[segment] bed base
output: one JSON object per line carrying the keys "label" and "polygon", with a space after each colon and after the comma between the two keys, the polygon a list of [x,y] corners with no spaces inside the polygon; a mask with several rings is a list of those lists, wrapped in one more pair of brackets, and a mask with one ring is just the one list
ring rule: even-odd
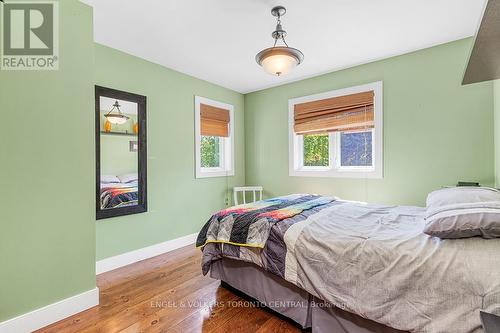
{"label": "bed base", "polygon": [[212,263],[210,274],[212,278],[220,280],[229,286],[256,300],[278,314],[291,320],[304,329],[311,329],[313,333],[329,333],[333,332],[346,333],[404,333],[403,331],[397,330],[361,317],[333,306],[314,297],[307,292],[284,280],[275,275],[268,272],[253,264],[235,260],[224,258]]}

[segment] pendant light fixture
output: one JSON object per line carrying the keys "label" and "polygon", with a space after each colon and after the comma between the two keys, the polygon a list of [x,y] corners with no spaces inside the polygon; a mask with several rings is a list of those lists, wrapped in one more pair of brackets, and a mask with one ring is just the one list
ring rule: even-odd
{"label": "pendant light fixture", "polygon": [[[123,114],[120,109],[120,105],[117,100],[113,105],[111,110],[106,114],[105,113],[105,117],[110,123],[115,124],[123,124],[127,122],[129,118],[129,117]],[[116,108],[117,112],[112,113]]]}
{"label": "pendant light fixture", "polygon": [[[257,63],[263,67],[265,71],[271,74],[279,76],[286,74],[301,63],[303,62],[304,56],[300,50],[289,47],[285,40],[286,32],[282,27],[281,22],[281,18],[286,12],[286,8],[282,6],[276,6],[271,10],[271,14],[277,18],[276,30],[272,32],[272,36],[274,39],[274,46],[270,48],[267,48],[259,52],[256,56]],[[276,46],[279,40],[283,42],[284,46]]]}

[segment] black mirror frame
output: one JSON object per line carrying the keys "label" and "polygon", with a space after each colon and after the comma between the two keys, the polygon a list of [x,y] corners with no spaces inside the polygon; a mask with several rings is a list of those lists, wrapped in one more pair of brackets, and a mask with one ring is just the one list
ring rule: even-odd
{"label": "black mirror frame", "polygon": [[[147,212],[147,145],[146,96],[135,94],[96,85],[95,88],[95,136],[96,168],[96,220],[114,217]],[[106,97],[138,103],[138,123],[139,127],[138,140],[138,179],[139,183],[138,200],[138,205],[108,209],[101,209],[100,190],[101,183],[100,174],[100,137],[101,133],[100,120],[100,96]]]}

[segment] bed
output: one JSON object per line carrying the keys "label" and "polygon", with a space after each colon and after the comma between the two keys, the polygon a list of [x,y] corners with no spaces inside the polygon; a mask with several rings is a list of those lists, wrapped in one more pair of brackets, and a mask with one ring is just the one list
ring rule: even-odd
{"label": "bed", "polygon": [[134,179],[134,181],[126,183],[114,183],[102,182],[101,185],[100,195],[101,205],[101,209],[106,209],[136,205],[138,204],[138,181]]}
{"label": "bed", "polygon": [[[229,208],[213,215],[201,230],[196,244],[203,249],[202,270],[261,301],[282,300],[289,296],[303,298],[308,306],[272,309],[294,320],[303,327],[312,327],[314,332],[323,332],[337,324],[346,332],[482,332],[479,311],[500,314],[500,239],[485,239],[477,237],[462,239],[442,239],[423,234],[425,208],[401,206],[385,206],[340,200],[336,198],[302,194],[296,194]],[[271,276],[276,285],[281,285],[285,291],[274,288],[258,288],[260,294],[241,277],[249,275],[237,273],[254,268],[254,280],[264,286]],[[317,307],[316,303],[328,304],[333,307]]]}

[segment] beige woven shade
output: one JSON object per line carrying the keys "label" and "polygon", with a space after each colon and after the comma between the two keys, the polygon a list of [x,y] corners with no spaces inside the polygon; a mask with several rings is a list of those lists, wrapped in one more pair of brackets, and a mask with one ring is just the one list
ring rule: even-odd
{"label": "beige woven shade", "polygon": [[365,92],[342,96],[298,104],[294,105],[294,130],[296,134],[305,134],[322,133],[338,131],[349,131],[361,129],[369,129],[374,127],[374,91]]}
{"label": "beige woven shade", "polygon": [[200,113],[201,121],[201,136],[208,136],[229,137],[229,125],[230,117],[229,110],[224,109],[205,104],[201,104],[201,109]]}

